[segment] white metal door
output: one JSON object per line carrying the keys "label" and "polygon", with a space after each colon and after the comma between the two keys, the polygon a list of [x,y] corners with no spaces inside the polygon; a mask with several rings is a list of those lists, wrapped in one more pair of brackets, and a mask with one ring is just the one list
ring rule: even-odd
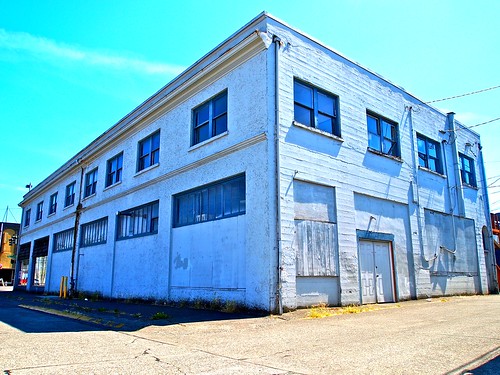
{"label": "white metal door", "polygon": [[360,241],[360,274],[361,278],[362,304],[373,303],[394,302],[393,279],[392,265],[390,253],[390,244],[387,242],[382,242]]}

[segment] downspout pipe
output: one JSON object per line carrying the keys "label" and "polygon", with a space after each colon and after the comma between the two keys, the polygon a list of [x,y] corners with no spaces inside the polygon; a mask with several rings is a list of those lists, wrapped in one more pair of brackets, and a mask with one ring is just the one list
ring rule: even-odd
{"label": "downspout pipe", "polygon": [[[487,180],[484,165],[484,161],[481,144],[478,144],[478,166],[480,170],[481,180],[482,180],[481,187],[483,191],[483,195],[484,199],[483,201],[484,205],[486,223],[488,230],[488,238],[484,241],[488,241],[489,247],[490,260],[485,259],[486,268],[491,267],[494,284],[489,292],[499,292],[497,274],[496,270],[495,253],[495,249],[493,240],[492,225],[490,207],[488,191],[486,183]],[[489,260],[491,264],[486,264]]]}
{"label": "downspout pipe", "polygon": [[[448,194],[450,207],[450,211],[452,222],[452,228],[453,232],[452,234],[454,247],[452,253],[456,252],[456,231],[454,219],[454,203],[452,199],[452,190],[449,179],[449,174],[447,161],[445,145],[447,144],[447,140],[443,140],[442,143],[443,160],[444,164],[445,172],[447,176],[446,180],[447,184]],[[457,195],[457,201],[458,199],[458,187],[456,187]],[[443,249],[443,245],[439,248]],[[453,149],[452,147],[452,152],[454,152]]]}
{"label": "downspout pipe", "polygon": [[464,217],[465,215],[464,198],[463,200],[462,184],[460,172],[460,165],[459,161],[457,144],[456,140],[457,140],[455,129],[454,112],[450,112],[447,114],[448,126],[448,130],[450,134],[450,141],[448,142],[450,145],[452,150],[453,164],[453,171],[455,179],[455,183],[457,206],[457,213],[459,217]]}
{"label": "downspout pipe", "polygon": [[75,296],[76,292],[76,279],[75,274],[77,274],[77,270],[78,264],[75,265],[75,260],[77,252],[78,246],[78,234],[80,218],[82,210],[82,205],[81,201],[82,197],[82,188],[83,182],[84,168],[82,165],[81,169],[80,182],[78,198],[78,202],[76,206],[75,213],[75,218],[73,232],[73,243],[71,259],[70,278],[70,285],[69,296],[71,297]]}
{"label": "downspout pipe", "polygon": [[274,180],[275,178],[276,228],[277,269],[276,302],[279,315],[283,314],[282,291],[282,252],[281,229],[281,202],[280,193],[281,189],[280,176],[280,149],[279,145],[280,139],[280,117],[279,94],[279,51],[281,43],[281,39],[277,36],[273,34],[274,52],[274,70],[275,86],[274,88],[275,108],[274,139],[275,145],[275,173]]}

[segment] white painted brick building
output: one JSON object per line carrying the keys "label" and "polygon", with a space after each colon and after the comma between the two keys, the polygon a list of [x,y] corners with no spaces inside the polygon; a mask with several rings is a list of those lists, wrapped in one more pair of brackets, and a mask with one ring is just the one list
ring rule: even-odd
{"label": "white painted brick building", "polygon": [[73,279],[75,290],[117,298],[236,301],[249,307],[275,311],[325,302],[333,305],[384,302],[461,293],[487,293],[494,285],[494,275],[490,275],[491,234],[479,135],[390,82],[264,12],[143,103],[24,196],[22,232],[18,254],[17,285],[31,291],[58,292],[62,275]]}

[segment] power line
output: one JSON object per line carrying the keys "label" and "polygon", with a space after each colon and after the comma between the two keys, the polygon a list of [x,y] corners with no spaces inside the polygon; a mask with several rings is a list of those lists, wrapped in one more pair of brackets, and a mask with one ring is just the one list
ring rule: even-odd
{"label": "power line", "polygon": [[437,102],[444,101],[461,97],[472,95],[500,88],[500,84],[496,86],[492,87],[476,91],[463,94],[445,98],[434,100],[426,102],[426,104],[434,103]]}
{"label": "power line", "polygon": [[451,132],[463,130],[481,126],[487,124],[500,120],[500,117],[498,117],[481,123],[469,126],[463,126],[459,128],[452,130],[443,130],[443,132]]}

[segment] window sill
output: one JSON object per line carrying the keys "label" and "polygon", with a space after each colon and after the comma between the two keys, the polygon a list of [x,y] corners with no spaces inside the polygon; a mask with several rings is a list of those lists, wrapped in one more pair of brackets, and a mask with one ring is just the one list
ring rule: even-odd
{"label": "window sill", "polygon": [[37,219],[36,221],[35,219],[35,224],[40,222],[43,220],[41,219]]}
{"label": "window sill", "polygon": [[[136,172],[134,176],[135,177],[147,172],[158,167],[159,167],[160,163],[157,163],[141,170]],[[119,183],[115,183],[117,184],[111,185],[107,188],[111,188],[111,187],[116,185]]]}
{"label": "window sill", "polygon": [[48,217],[49,218],[55,215],[57,213],[55,212],[48,214],[47,218]]}
{"label": "window sill", "polygon": [[419,165],[418,168],[418,169],[432,174],[440,177],[446,179],[447,176],[443,174]]}
{"label": "window sill", "polygon": [[73,203],[69,205],[64,207],[63,210],[69,209],[70,208],[74,206],[74,203]]}
{"label": "window sill", "polygon": [[465,187],[475,190],[479,190],[480,189],[476,186],[472,185],[462,182],[462,185]]}
{"label": "window sill", "polygon": [[344,139],[341,137],[336,135],[319,129],[309,126],[303,124],[294,120],[293,123],[294,126],[316,133],[329,138],[336,140],[340,142],[344,142]]}
{"label": "window sill", "polygon": [[115,183],[108,186],[103,189],[103,191],[106,191],[116,186],[121,184],[122,182],[123,181],[119,181]]}
{"label": "window sill", "polygon": [[84,201],[89,199],[97,195],[95,194],[97,193],[94,193],[90,195],[83,198],[82,200]]}
{"label": "window sill", "polygon": [[401,157],[391,156],[393,155],[386,154],[382,152],[369,147],[367,147],[367,151],[371,152],[371,153],[385,157],[393,160],[400,163],[403,163],[403,161]]}
{"label": "window sill", "polygon": [[207,144],[217,140],[228,135],[229,133],[230,132],[226,131],[225,132],[210,138],[206,140],[191,146],[188,150],[188,152],[190,152],[194,150]]}

